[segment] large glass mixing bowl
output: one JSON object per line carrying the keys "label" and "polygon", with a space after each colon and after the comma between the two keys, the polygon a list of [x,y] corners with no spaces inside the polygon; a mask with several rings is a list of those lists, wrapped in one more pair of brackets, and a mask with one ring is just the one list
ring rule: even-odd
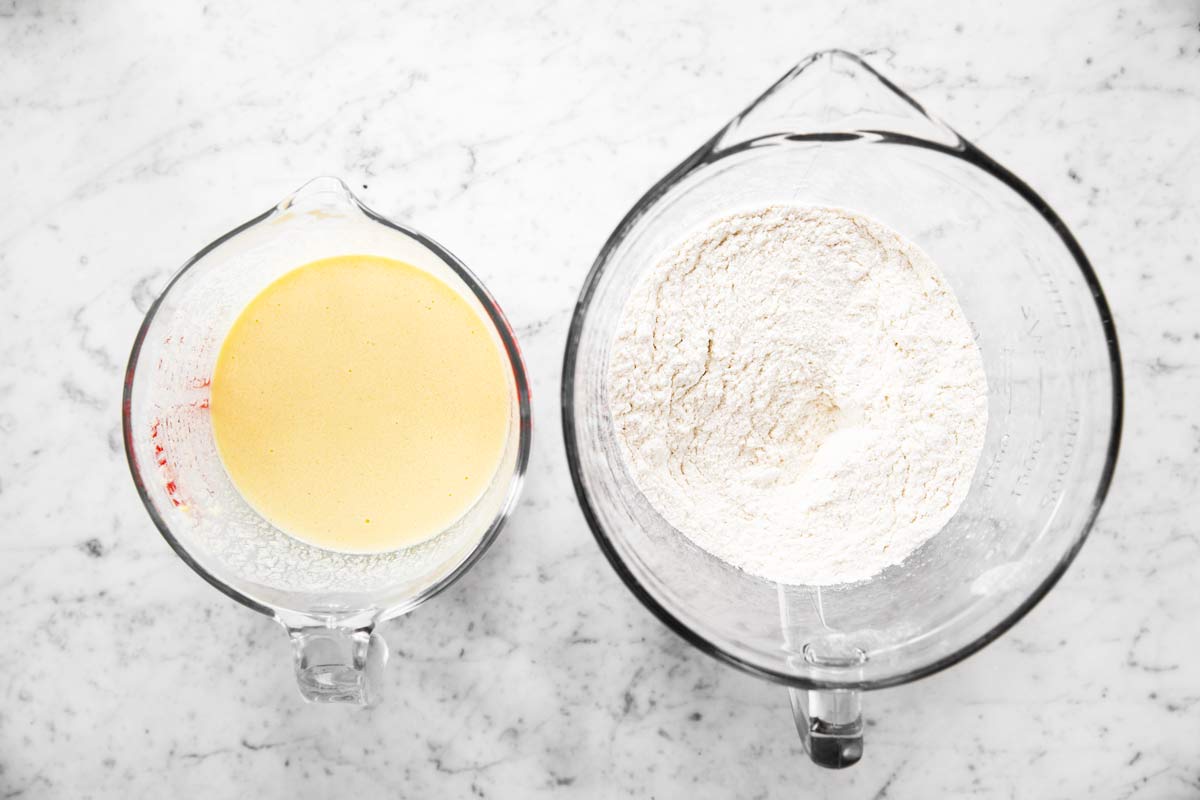
{"label": "large glass mixing bowl", "polygon": [[[374,629],[378,622],[408,612],[450,585],[481,557],[515,504],[530,452],[530,403],[525,371],[514,335],[495,301],[464,265],[443,247],[420,233],[387,220],[361,204],[340,179],[318,177],[265,213],[200,250],[173,278],[149,310],[135,342],[125,378],[123,416],[125,446],[135,485],[154,523],[179,556],[213,586],[252,609],[273,617],[287,629],[293,644],[296,676],[303,697],[312,701],[368,704],[379,696],[378,674],[387,659],[387,644]],[[481,497],[454,524],[426,542],[377,555],[337,553],[309,545],[279,530],[245,501],[224,469],[216,449],[208,408],[210,381],[221,343],[244,306],[277,278],[303,264],[325,257],[359,254],[385,256],[408,263],[441,279],[479,313],[505,359],[511,391],[507,442],[498,469]]]}
{"label": "large glass mixing bowl", "polygon": [[[1082,545],[1111,482],[1121,426],[1122,387],[1117,340],[1108,307],[1087,257],[1059,218],[1031,188],[935,118],[856,56],[835,50],[803,61],[648,192],[627,215],[604,247],[584,285],[569,332],[562,385],[564,436],[576,491],[599,545],[629,588],[660,619],[696,647],[743,670],[788,685],[800,735],[814,761],[829,767],[855,763],[862,753],[861,692],[918,679],[955,663],[992,641],[1022,617],[1057,581]],[[616,325],[633,286],[663,252],[697,226],[732,209],[771,203],[830,205],[862,211],[917,243],[940,266],[978,337],[989,385],[987,440],[968,497],[945,528],[906,560],[868,581],[822,587],[779,585],[735,569],[702,550],[664,521],[636,487],[623,461],[607,404],[609,353]]]}

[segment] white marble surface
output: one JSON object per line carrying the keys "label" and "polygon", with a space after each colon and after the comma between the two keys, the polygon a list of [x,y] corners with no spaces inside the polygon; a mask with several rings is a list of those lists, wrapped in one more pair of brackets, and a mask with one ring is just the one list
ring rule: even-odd
{"label": "white marble surface", "polygon": [[[596,797],[1200,797],[1200,525],[1192,505],[1200,475],[1200,270],[1200,7],[1191,2],[1025,1],[952,10],[947,3],[594,3],[440,4],[71,2],[0,0],[0,557],[0,798],[213,796]],[[1091,540],[1055,592],[1002,640],[953,669],[919,683],[867,696],[868,757],[850,772],[819,772],[802,754],[781,689],[735,672],[690,649],[640,607],[603,560],[574,502],[560,436],[558,382],[568,315],[595,251],[639,194],[801,56],[831,45],[857,50],[1039,190],[1071,225],[1095,264],[1116,313],[1127,370],[1128,424],[1116,484]],[[372,206],[444,240],[490,285],[519,329],[533,380],[537,437],[525,499],[499,543],[473,572],[438,600],[383,628],[393,647],[385,706],[372,710],[303,706],[293,686],[287,641],[275,624],[214,592],[169,551],[132,491],[119,439],[119,396],[126,353],[148,303],[174,269],[200,246],[321,172],[343,175]]]}

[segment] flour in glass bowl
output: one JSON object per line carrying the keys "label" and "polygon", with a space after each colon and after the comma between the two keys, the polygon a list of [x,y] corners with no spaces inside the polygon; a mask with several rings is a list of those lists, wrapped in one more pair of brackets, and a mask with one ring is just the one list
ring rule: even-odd
{"label": "flour in glass bowl", "polygon": [[842,208],[773,206],[743,211],[713,221],[670,250],[641,280],[624,308],[609,358],[609,405],[626,464],[641,491],[664,519],[709,553],[747,572],[779,583],[825,585],[865,580],[904,559],[945,525],[965,498],[983,446],[987,417],[986,378],[972,330],[938,269],[920,249],[880,223]]}

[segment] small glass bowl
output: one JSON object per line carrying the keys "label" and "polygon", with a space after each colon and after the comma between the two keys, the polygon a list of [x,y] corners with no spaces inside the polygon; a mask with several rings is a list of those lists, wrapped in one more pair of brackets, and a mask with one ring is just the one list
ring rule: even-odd
{"label": "small glass bowl", "polygon": [[[378,697],[378,673],[387,658],[387,645],[373,629],[378,622],[408,612],[452,584],[484,554],[517,501],[529,456],[531,436],[529,387],[515,336],[497,304],[474,275],[446,249],[420,233],[387,220],[364,206],[339,179],[318,177],[274,207],[207,246],[183,266],[149,310],[133,347],[124,383],[123,428],[129,466],[141,498],[160,532],[181,558],[217,589],[252,609],[271,616],[287,628],[293,642],[297,677],[303,697],[311,701],[367,703]],[[254,511],[233,486],[217,455],[208,409],[210,380],[221,344],[240,311],[265,287],[286,272],[317,259],[346,254],[369,254],[394,258],[421,268],[446,282],[487,321],[508,366],[511,393],[509,434],[500,465],[486,492],[456,523],[428,541],[398,551],[365,555],[338,553],[311,546],[283,533]]]}

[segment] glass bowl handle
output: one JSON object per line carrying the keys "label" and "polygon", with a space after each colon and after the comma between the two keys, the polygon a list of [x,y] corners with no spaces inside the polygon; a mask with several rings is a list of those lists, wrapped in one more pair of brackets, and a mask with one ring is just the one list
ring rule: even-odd
{"label": "glass bowl handle", "polygon": [[293,647],[295,671],[300,692],[306,701],[320,703],[342,703],[373,706],[380,698],[382,672],[388,656],[387,642],[369,626],[358,628],[327,626],[288,628]]}
{"label": "glass bowl handle", "polygon": [[789,688],[789,694],[796,725],[805,750],[815,764],[827,768],[840,769],[857,763],[863,755],[863,725],[861,711],[861,692],[850,690],[806,690]]}

